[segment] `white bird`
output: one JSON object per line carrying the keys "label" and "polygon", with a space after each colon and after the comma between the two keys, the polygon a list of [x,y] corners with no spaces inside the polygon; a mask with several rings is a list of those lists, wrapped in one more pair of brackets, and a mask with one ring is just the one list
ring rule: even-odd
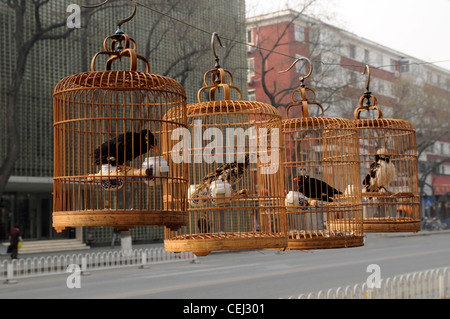
{"label": "white bird", "polygon": [[383,189],[388,193],[387,187],[395,178],[396,174],[396,170],[395,166],[391,161],[386,149],[383,148],[378,150],[375,156],[375,161],[370,166],[370,172],[365,178],[362,185],[365,185],[365,192],[379,192]]}

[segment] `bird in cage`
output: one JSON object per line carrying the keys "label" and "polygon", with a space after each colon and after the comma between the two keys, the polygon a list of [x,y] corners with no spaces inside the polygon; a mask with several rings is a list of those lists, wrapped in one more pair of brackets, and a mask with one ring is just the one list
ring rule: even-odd
{"label": "bird in cage", "polygon": [[383,190],[389,193],[387,189],[388,185],[394,180],[396,174],[396,170],[395,166],[391,161],[391,159],[386,149],[384,148],[378,150],[375,156],[375,160],[370,166],[370,171],[365,178],[363,182],[365,192],[379,192]]}
{"label": "bird in cage", "polygon": [[109,164],[112,166],[119,166],[125,164],[125,162],[130,161],[139,156],[148,152],[150,148],[157,151],[156,140],[151,131],[143,130],[140,132],[128,132],[119,135],[102,144],[100,147],[94,150],[94,163],[98,165]]}
{"label": "bird in cage", "polygon": [[342,193],[336,189],[329,185],[323,181],[313,178],[312,178],[307,175],[303,175],[298,178],[293,179],[298,182],[298,191],[305,195],[305,196],[309,198],[309,204],[313,206],[317,205],[317,200],[329,202],[333,202],[333,196],[338,195],[342,195]]}
{"label": "bird in cage", "polygon": [[[205,188],[210,186],[213,182],[218,181],[228,182],[232,186],[238,184],[242,178],[246,171],[249,165],[250,161],[250,155],[246,154],[244,157],[244,162],[239,162],[227,163],[220,166],[213,172],[204,177],[201,184],[197,186],[195,191],[193,192],[191,196],[194,197]],[[233,191],[233,195],[244,196],[248,196],[248,190],[244,189],[237,191]]]}
{"label": "bird in cage", "polygon": [[210,218],[207,214],[205,217],[201,217],[198,219],[197,224],[199,231],[203,233],[207,233],[211,232],[211,223]]}

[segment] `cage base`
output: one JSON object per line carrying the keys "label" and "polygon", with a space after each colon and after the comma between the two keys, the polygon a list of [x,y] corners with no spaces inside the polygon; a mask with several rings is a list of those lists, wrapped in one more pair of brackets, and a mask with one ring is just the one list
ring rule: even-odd
{"label": "cage base", "polygon": [[278,236],[274,234],[244,233],[212,233],[208,234],[204,234],[180,236],[164,241],[165,251],[178,253],[188,251],[193,253],[197,256],[206,256],[213,251],[236,250],[272,249],[286,249],[287,245],[287,237],[283,235]]}
{"label": "cage base", "polygon": [[352,233],[347,233],[338,231],[319,230],[315,231],[290,231],[288,234],[288,245],[287,250],[299,250],[322,249],[343,248],[364,246],[364,239],[363,235],[356,235]]}
{"label": "cage base", "polygon": [[177,230],[188,223],[188,213],[183,211],[148,211],[126,210],[91,210],[87,211],[53,212],[53,226],[57,232],[61,232],[68,227],[99,226],[108,226],[113,227],[119,230],[127,230],[139,226],[165,226],[173,230]]}
{"label": "cage base", "polygon": [[420,220],[416,219],[408,218],[365,218],[363,221],[364,232],[374,233],[393,232],[409,232],[416,233],[421,230],[421,224]]}

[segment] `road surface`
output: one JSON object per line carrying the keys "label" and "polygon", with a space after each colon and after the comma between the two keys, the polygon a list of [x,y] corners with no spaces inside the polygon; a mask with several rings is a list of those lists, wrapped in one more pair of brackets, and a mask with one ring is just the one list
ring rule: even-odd
{"label": "road surface", "polygon": [[281,252],[268,250],[228,252],[218,252],[199,258],[199,263],[182,262],[152,265],[147,269],[140,269],[136,266],[127,268],[93,271],[88,275],[79,277],[79,288],[69,289],[67,285],[69,274],[19,279],[17,284],[0,284],[0,299],[15,299],[19,298],[36,299],[76,299],[80,298],[123,299],[243,299],[272,299],[283,298],[326,289],[366,282],[369,275],[366,268],[373,263],[379,265],[381,270],[381,279],[411,272],[450,266],[450,232],[440,234],[407,236],[399,235],[368,234],[365,245],[361,247],[340,249],[320,250],[306,252],[298,251]]}

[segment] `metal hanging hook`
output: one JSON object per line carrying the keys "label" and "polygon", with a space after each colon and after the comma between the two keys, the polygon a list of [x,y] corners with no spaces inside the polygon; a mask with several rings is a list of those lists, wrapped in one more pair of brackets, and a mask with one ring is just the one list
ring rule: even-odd
{"label": "metal hanging hook", "polygon": [[370,69],[368,65],[366,65],[362,74],[365,74],[367,70],[367,72],[368,76],[366,84],[366,91],[369,92],[370,92],[369,87],[370,89]]}
{"label": "metal hanging hook", "polygon": [[[117,22],[119,29],[120,29],[122,25],[128,22],[133,19],[136,14],[137,10],[137,4],[135,0],[129,0],[132,2],[133,6],[133,11],[130,17],[127,18],[122,20],[118,20]],[[111,0],[106,0],[102,2],[102,3],[94,5],[82,5],[82,7],[89,8],[97,8],[105,5]]]}
{"label": "metal hanging hook", "polygon": [[311,62],[308,58],[304,57],[302,57],[296,59],[287,70],[281,71],[280,70],[279,74],[289,72],[299,61],[303,60],[307,62],[309,64],[310,68],[309,72],[307,75],[303,76],[300,77],[300,81],[303,85],[304,80],[306,80],[311,75],[313,70],[313,66]]}
{"label": "metal hanging hook", "polygon": [[217,64],[219,60],[219,58],[216,52],[215,47],[215,39],[217,38],[219,44],[222,48],[224,47],[221,42],[219,35],[215,32],[212,33],[211,44],[213,55],[216,61]]}
{"label": "metal hanging hook", "polygon": [[[221,68],[220,64],[219,63],[219,58],[216,52],[215,47],[215,40],[217,37],[218,42],[222,48],[224,47],[221,42],[219,35],[215,32],[212,33],[211,44],[213,55],[215,59],[215,69],[217,70]],[[215,84],[219,84],[221,83],[221,79],[219,73],[216,73],[214,77],[214,82]]]}
{"label": "metal hanging hook", "polygon": [[368,65],[366,65],[362,74],[365,74],[367,70],[367,72],[368,76],[366,84],[366,91],[363,96],[362,96],[360,105],[363,106],[364,102],[365,100],[366,102],[366,107],[371,107],[372,105],[371,101],[372,97],[375,101],[376,100],[375,98],[370,91],[370,69]]}

